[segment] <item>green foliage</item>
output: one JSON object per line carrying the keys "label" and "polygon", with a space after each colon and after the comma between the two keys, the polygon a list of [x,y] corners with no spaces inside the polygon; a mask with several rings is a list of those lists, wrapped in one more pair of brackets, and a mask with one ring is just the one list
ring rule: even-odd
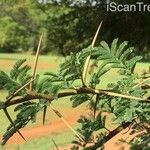
{"label": "green foliage", "polygon": [[86,94],[82,94],[74,96],[71,97],[71,101],[73,101],[72,104],[73,109],[74,108],[89,100],[90,100],[90,96]]}
{"label": "green foliage", "polygon": [[36,103],[28,102],[17,106],[14,110],[15,111],[19,112],[18,113],[14,122],[15,126],[15,128],[13,124],[12,124],[7,128],[7,132],[3,135],[3,140],[2,145],[3,145],[8,141],[10,137],[12,137],[14,133],[16,133],[17,130],[22,128],[26,126],[29,121],[32,120],[33,122],[35,121],[36,113],[38,112],[37,108],[38,108],[36,105]]}
{"label": "green foliage", "polygon": [[[44,111],[43,118],[44,123],[46,112],[46,108],[50,105],[52,100],[56,100],[61,97],[70,96],[70,100],[72,101],[72,108],[77,107],[85,102],[90,113],[86,116],[81,116],[78,121],[81,125],[77,130],[80,137],[82,138],[73,141],[74,145],[72,149],[84,148],[88,148],[88,144],[92,145],[93,150],[97,145],[102,148],[104,144],[108,139],[108,135],[113,133],[106,126],[107,117],[104,114],[104,112],[110,113],[114,115],[111,121],[119,126],[121,126],[127,123],[133,124],[134,122],[138,121],[140,126],[145,126],[149,123],[150,117],[150,105],[148,97],[149,93],[149,88],[145,89],[138,81],[138,76],[135,72],[135,68],[137,61],[141,60],[141,57],[132,55],[135,48],[128,46],[128,42],[119,43],[119,39],[114,39],[110,46],[104,41],[101,42],[99,46],[92,48],[90,46],[77,53],[72,54],[66,58],[65,62],[60,65],[60,70],[56,73],[46,72],[44,78],[37,74],[33,84],[33,91],[29,91],[29,85],[27,86],[15,95],[13,95],[17,90],[31,80],[30,67],[25,64],[27,60],[18,60],[8,75],[2,71],[0,73],[0,87],[5,89],[9,92],[8,96],[14,96],[8,101],[6,97],[6,102],[0,102],[0,109],[3,109],[5,113],[6,108],[12,105],[17,104],[14,110],[17,114],[15,120],[11,123],[3,137],[3,141],[2,144],[5,144],[11,136],[21,128],[25,127],[29,121],[36,121],[36,114],[40,111]],[[111,69],[116,69],[120,77],[116,83],[109,83],[106,90],[98,89],[96,88],[101,85],[102,76],[107,76]],[[82,73],[84,69],[84,64],[86,59],[89,55],[96,60],[91,60],[91,66],[97,64],[97,69],[87,75],[88,82],[85,86],[83,83],[82,78]],[[137,123],[133,130],[139,130]],[[149,85],[149,81],[147,80],[143,83]],[[60,117],[62,117],[58,111],[54,110]],[[31,102],[34,98],[37,102]],[[79,86],[75,86],[77,82]],[[11,119],[6,115],[9,120]]]}
{"label": "green foliage", "polygon": [[[5,72],[1,71],[0,72],[0,76],[1,80],[0,83],[0,87],[1,89],[5,89],[8,90],[9,95],[13,94],[14,92],[26,83],[31,79],[31,77],[29,73],[29,71],[31,67],[27,65],[22,66],[26,60],[19,60],[14,66],[10,72],[10,75],[7,75]],[[22,95],[25,91],[23,93],[23,90],[20,94],[19,92],[18,95]]]}
{"label": "green foliage", "polygon": [[[146,91],[140,87],[133,89],[136,83],[137,76],[134,72],[135,66],[137,61],[141,60],[141,57],[137,56],[133,57],[131,57],[131,53],[134,51],[133,47],[131,47],[127,46],[127,42],[124,42],[120,44],[118,44],[118,39],[115,39],[112,43],[110,48],[109,46],[106,42],[102,41],[99,46],[94,48],[95,49],[91,49],[91,54],[92,56],[97,58],[94,63],[95,64],[96,63],[98,67],[96,71],[91,74],[90,83],[90,87],[95,88],[100,82],[101,76],[105,75],[110,70],[113,68],[117,68],[119,73],[122,77],[117,83],[113,84],[108,83],[108,88],[111,88],[111,90],[117,93],[121,93],[126,95],[130,94],[132,96],[141,97],[141,98],[145,96],[148,92],[149,91]],[[86,143],[91,143],[92,140],[94,140],[93,135],[95,134],[95,130],[93,127],[94,124],[97,128],[95,129],[100,131],[103,129],[107,132],[109,131],[105,128],[104,122],[103,124],[102,120],[98,121],[98,114],[96,118],[95,117],[95,112],[99,112],[99,113],[102,118],[102,112],[107,112],[112,113],[116,116],[115,117],[112,121],[113,122],[121,125],[127,122],[131,122],[136,119],[140,119],[140,123],[143,124],[147,122],[148,124],[149,116],[148,118],[149,113],[148,109],[150,106],[149,104],[144,105],[146,104],[141,103],[136,100],[129,100],[125,98],[117,97],[112,98],[111,96],[102,95],[98,97],[97,96],[95,101],[90,99],[89,103],[89,107],[93,113],[90,116],[92,115],[95,119],[89,121],[89,119],[85,117],[85,118],[79,121],[83,126],[79,131],[82,136],[87,138],[85,139]],[[84,102],[88,100],[88,98],[86,99],[81,96],[75,96],[75,98],[73,102],[73,107],[83,103]],[[74,143],[80,147],[85,147],[78,141],[74,141]],[[100,137],[104,140],[106,135],[101,132]],[[99,123],[97,127],[96,125],[96,121],[100,122],[104,125],[102,127]],[[98,142],[103,143],[101,139],[100,141]]]}
{"label": "green foliage", "polygon": [[9,16],[5,16],[7,17],[0,18],[0,47],[2,50],[3,51],[12,52],[14,50],[21,50],[26,49],[26,44],[25,46],[26,38],[27,37],[22,36],[25,34],[25,30],[23,26],[19,25],[17,22],[13,21],[12,20]]}
{"label": "green foliage", "polygon": [[148,140],[150,140],[150,136],[149,131],[148,133],[141,136],[141,138],[135,140],[131,145],[132,150],[139,150],[144,149],[145,150],[149,150],[150,146],[149,145],[150,141]]}

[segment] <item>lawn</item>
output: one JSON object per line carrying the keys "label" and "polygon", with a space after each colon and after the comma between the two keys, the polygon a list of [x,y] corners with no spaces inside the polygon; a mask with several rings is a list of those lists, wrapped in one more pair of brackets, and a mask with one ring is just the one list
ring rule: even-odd
{"label": "lawn", "polygon": [[[11,145],[14,149],[18,149],[20,148],[22,150],[27,149],[31,150],[29,149],[46,150],[51,148],[55,146],[54,145],[52,141],[53,138],[57,144],[61,147],[61,145],[64,145],[70,143],[74,138],[73,133],[66,128],[60,131],[54,132],[51,135],[43,137],[33,139],[24,144],[20,145],[19,148],[15,145]],[[27,63],[31,65],[31,67],[35,56],[34,55],[14,54],[0,54],[0,70],[2,70],[6,72],[8,72],[16,61],[16,60],[21,59],[27,59]],[[58,68],[60,63],[65,59],[61,57],[53,55],[48,55],[46,56],[40,56],[39,61],[38,67],[38,71],[37,72],[42,75],[46,71],[51,71],[56,72]],[[53,106],[56,108],[63,114],[64,118],[70,118],[76,114],[82,114],[86,109],[86,104],[82,105],[78,108],[72,110],[71,105],[71,101],[70,103],[69,98],[63,98],[61,99],[53,102]],[[117,71],[114,69],[107,73],[107,79],[106,76],[101,79],[101,83],[100,88],[105,88],[107,84],[111,81],[112,82],[116,82],[117,79],[118,81]],[[1,120],[0,125],[1,123],[0,131],[0,135],[2,135],[6,129],[9,122],[8,121],[4,116],[3,112],[1,110],[0,112],[0,116]],[[59,118],[50,110],[48,110],[48,115],[46,119],[46,124],[49,124],[50,122],[59,120]],[[139,73],[140,72],[144,69],[146,69],[147,70],[150,65],[149,63],[138,63],[136,67],[135,71]],[[26,127],[28,128],[32,128],[38,125],[42,124],[42,113],[40,113],[37,118],[37,120],[36,124],[30,124]],[[0,100],[4,100],[7,94],[6,91],[2,90],[1,89],[0,94],[1,95]],[[13,111],[14,107],[10,107],[9,110],[10,114],[14,117],[15,117],[15,113]],[[7,146],[10,147],[10,145]]]}

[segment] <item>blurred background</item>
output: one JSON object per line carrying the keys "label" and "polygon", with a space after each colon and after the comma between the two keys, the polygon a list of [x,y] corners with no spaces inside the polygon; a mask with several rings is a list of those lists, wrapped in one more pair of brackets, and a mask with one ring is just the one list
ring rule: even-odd
{"label": "blurred background", "polygon": [[[103,25],[99,36],[97,41],[97,45],[102,39],[109,43],[115,38],[119,38],[121,42],[122,41],[127,40],[132,45],[136,47],[136,53],[142,55],[144,61],[148,61],[148,58],[150,58],[150,12],[110,12],[106,12],[106,3],[112,1],[104,0],[0,0],[0,52],[15,53],[29,53],[34,54],[36,49],[40,34],[43,33],[44,37],[42,49],[41,54],[55,53],[56,54],[66,56],[72,52],[76,52],[90,45],[91,42],[97,28],[101,20],[104,20]],[[123,4],[134,3],[137,1],[131,0],[113,0],[113,2]],[[147,0],[142,1],[146,4],[150,2]]]}

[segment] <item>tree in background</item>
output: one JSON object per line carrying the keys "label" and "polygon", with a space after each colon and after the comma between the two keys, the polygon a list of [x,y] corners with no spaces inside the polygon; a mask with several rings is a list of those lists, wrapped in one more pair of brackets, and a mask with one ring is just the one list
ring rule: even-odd
{"label": "tree in background", "polygon": [[[95,0],[73,1],[64,0],[60,1],[54,0],[41,0],[37,1],[29,0],[18,0],[12,1],[6,0],[8,1],[1,1],[0,7],[2,12],[0,16],[2,20],[5,20],[6,24],[10,25],[5,25],[4,21],[1,21],[0,26],[3,37],[0,41],[0,49],[4,51],[28,50],[35,51],[34,45],[38,45],[36,40],[40,33],[44,33],[43,54],[52,51],[56,51],[64,55],[70,54],[72,52],[76,52],[85,47],[89,45],[94,32],[96,27],[101,20],[103,20],[103,29],[101,35],[98,39],[106,40],[109,44],[115,38],[119,37],[121,41],[128,40],[131,45],[136,45],[137,49],[136,53],[144,55],[144,59],[148,59],[149,55],[150,55],[148,50],[150,43],[149,37],[150,29],[150,16],[149,12],[106,12],[106,4],[107,0]],[[135,3],[135,1],[131,1],[127,0],[125,1],[113,0],[117,3]],[[146,4],[150,3],[146,0],[142,1]],[[8,16],[11,19],[3,19]],[[10,34],[10,30],[11,30],[14,34]],[[15,24],[16,27],[14,27],[14,22]],[[16,43],[16,46],[13,45]]]}
{"label": "tree in background", "polygon": [[[3,36],[0,41],[1,49],[4,51],[17,51],[21,49],[23,50],[21,51],[34,50],[34,46],[37,41],[36,40],[40,32],[41,34],[42,30],[45,30],[41,27],[43,27],[43,23],[45,19],[44,13],[43,15],[41,12],[41,10],[37,9],[36,4],[29,0],[24,0],[26,1],[21,0],[22,1],[18,0],[14,1],[1,1],[0,5],[2,14],[1,15],[1,20],[2,20],[0,24],[1,31]],[[15,47],[14,45],[15,43]]]}

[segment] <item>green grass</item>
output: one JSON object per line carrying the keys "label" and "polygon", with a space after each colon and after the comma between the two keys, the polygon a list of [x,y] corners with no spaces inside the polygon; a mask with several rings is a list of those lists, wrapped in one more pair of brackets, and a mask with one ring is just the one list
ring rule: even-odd
{"label": "green grass", "polygon": [[74,139],[74,135],[69,131],[65,131],[64,129],[63,134],[62,132],[60,136],[59,137],[59,133],[54,133],[50,136],[43,137],[35,139],[36,140],[29,141],[25,144],[21,145],[20,148],[21,150],[34,149],[36,148],[36,150],[46,150],[55,148],[54,143],[52,141],[53,138],[54,140],[60,148],[65,145],[66,145],[70,144],[73,139]]}
{"label": "green grass", "polygon": [[[26,54],[16,53],[11,54],[13,53],[9,54],[11,53],[0,53],[0,60],[14,60],[15,61],[21,59],[27,59],[29,61],[33,61],[35,57],[35,55]],[[51,54],[47,55],[40,55],[39,60],[39,61],[46,62],[52,62],[50,61],[55,62],[55,59],[59,59],[60,62],[60,58],[61,59],[64,57],[53,55],[54,54]]]}
{"label": "green grass", "polygon": [[62,131],[60,130],[56,132],[55,131],[52,133],[50,135],[37,138],[28,141],[24,144],[18,145],[20,146],[13,144],[15,145],[7,145],[2,149],[6,149],[6,150],[10,148],[14,150],[28,150],[26,149],[31,150],[35,150],[33,149],[40,150],[53,150],[51,149],[55,148],[54,144],[52,140],[56,141],[55,142],[58,146],[60,148],[64,147],[64,145],[67,145],[71,143],[75,138],[73,134],[69,131],[65,129],[65,130]]}
{"label": "green grass", "polygon": [[[28,141],[28,142],[22,145],[20,145],[20,149],[22,150],[27,149],[31,150],[32,149],[43,150],[52,149],[54,145],[51,140],[53,138],[59,146],[70,143],[71,142],[73,138],[73,134],[72,132],[67,130],[68,131],[64,131],[57,133],[52,133],[52,134],[45,137],[41,137],[33,140]],[[63,115],[66,119],[67,118],[71,117],[75,112],[80,113],[82,109],[86,109],[86,104],[82,105],[78,108],[72,110],[71,103],[68,98],[63,98],[53,102],[54,107],[58,109]],[[45,71],[51,71],[56,72],[60,63],[64,60],[64,58],[56,56],[49,55],[47,56],[40,56],[39,60],[39,64],[41,63],[50,65],[45,68],[39,67],[38,72],[41,76]],[[0,63],[3,59],[3,61],[10,62],[12,63],[10,67],[9,66],[7,67],[0,65],[0,70],[2,70],[8,72],[11,68],[11,67],[18,59],[22,59],[26,58],[28,63],[32,64],[35,56],[34,55],[14,54],[0,54]],[[101,83],[99,87],[101,88],[105,88],[107,84],[111,81],[111,82],[115,82],[119,79],[118,76],[116,69],[111,70],[111,71],[101,78]],[[0,130],[0,134],[2,135],[6,129],[9,123],[7,119],[2,111],[0,111],[0,116],[1,120],[0,124],[1,124]],[[48,123],[55,120],[59,120],[59,119],[49,108],[48,113],[48,115],[46,119],[46,123]],[[141,70],[145,69],[147,70],[150,65],[149,63],[138,63],[136,67],[135,71],[139,73]],[[42,124],[42,113],[39,113],[36,124],[29,124],[26,128],[31,128],[36,126],[37,125]],[[5,99],[6,95],[7,95],[6,91],[0,90],[0,101]],[[15,118],[15,114],[13,111],[14,107],[9,107],[9,111],[12,117]],[[17,146],[14,146],[14,149],[17,149]],[[70,110],[71,110],[73,111],[71,113]],[[50,66],[54,65],[53,66],[53,67]]]}

